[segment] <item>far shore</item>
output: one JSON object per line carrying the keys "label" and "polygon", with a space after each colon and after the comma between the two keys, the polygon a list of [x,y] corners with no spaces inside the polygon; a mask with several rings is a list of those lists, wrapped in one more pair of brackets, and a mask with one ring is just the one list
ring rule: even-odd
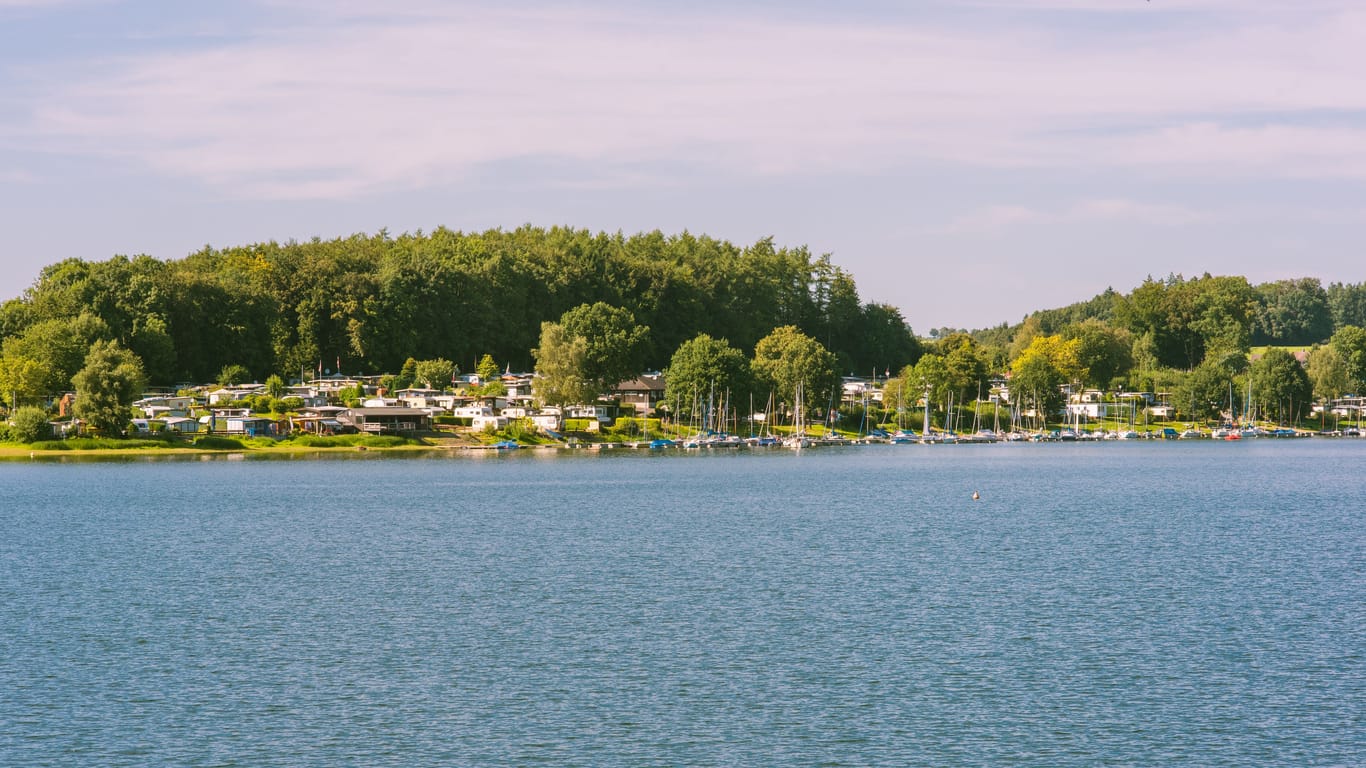
{"label": "far shore", "polygon": [[[352,436],[345,442],[325,444],[295,442],[291,439],[220,437],[220,443],[203,445],[132,439],[126,441],[100,440],[98,445],[76,445],[88,441],[76,440],[59,448],[52,441],[36,444],[0,443],[0,461],[75,458],[112,459],[128,458],[259,457],[318,457],[364,454],[434,454],[503,452],[514,449],[527,450],[586,451],[659,448],[645,435],[597,434],[576,435],[565,441],[537,439],[516,441],[505,435],[456,434],[442,432],[406,437],[368,435]],[[857,434],[831,429],[823,438],[815,437],[816,444],[849,444],[890,441],[883,439],[861,439]],[[1338,436],[1342,433],[1317,433],[1307,430],[1286,430],[1283,434],[1267,435],[1264,439],[1291,437]],[[1161,429],[1142,432],[1140,442],[1172,442],[1173,438],[1162,439]],[[682,438],[666,432],[668,448],[685,451]],[[701,446],[709,450],[748,448],[752,446],[730,443]],[[974,440],[967,436],[960,436],[959,442],[1005,442],[1003,434],[996,440]],[[1210,431],[1195,434],[1196,439],[1210,440]],[[1088,437],[1080,442],[1101,442],[1100,438]],[[1056,442],[1056,438],[1043,437],[1043,442]],[[940,442],[938,432],[929,442]],[[1184,434],[1178,442],[1190,442]]]}

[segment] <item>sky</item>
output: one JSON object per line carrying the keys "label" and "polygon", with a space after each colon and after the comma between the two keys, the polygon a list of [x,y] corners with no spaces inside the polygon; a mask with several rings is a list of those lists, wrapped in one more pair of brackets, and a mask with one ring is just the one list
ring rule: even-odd
{"label": "sky", "polygon": [[97,261],[119,254],[175,259],[202,248],[374,233],[566,225],[595,231],[703,233],[743,245],[771,236],[778,245],[805,245],[854,274],[863,299],[898,306],[914,330],[987,327],[1171,274],[1240,274],[1256,282],[1303,276],[1346,282],[1366,281],[1366,4],[1355,0],[753,0],[517,2],[286,0],[192,3],[151,0],[0,0],[0,219],[8,242],[0,251],[0,300],[20,296],[46,265],[72,256]]}

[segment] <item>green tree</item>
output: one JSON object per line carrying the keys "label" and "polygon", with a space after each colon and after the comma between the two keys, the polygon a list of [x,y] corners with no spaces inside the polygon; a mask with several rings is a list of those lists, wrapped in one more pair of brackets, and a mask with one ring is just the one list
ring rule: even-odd
{"label": "green tree", "polygon": [[733,398],[751,393],[751,371],[749,361],[741,351],[732,347],[725,339],[715,339],[706,334],[701,334],[679,346],[665,371],[665,401],[679,409],[678,416],[689,417],[698,398],[705,399],[710,392],[730,393]]}
{"label": "green tree", "polygon": [[1127,375],[1133,365],[1132,353],[1134,342],[1129,331],[1112,327],[1105,322],[1095,319],[1088,319],[1080,323],[1066,326],[1060,334],[1064,339],[1075,339],[1079,341],[1078,356],[1079,363],[1088,371],[1084,383],[1099,389],[1109,388],[1116,379]]}
{"label": "green tree", "polygon": [[925,354],[915,365],[906,365],[892,378],[885,381],[882,390],[882,407],[887,416],[895,420],[899,429],[911,425],[910,414],[919,407],[919,401],[924,394],[929,377],[933,375],[931,369],[937,363],[942,363],[942,358],[933,354]]}
{"label": "green tree", "polygon": [[129,349],[144,362],[149,381],[153,383],[168,384],[174,380],[176,364],[176,353],[174,341],[170,335],[165,321],[159,315],[151,315],[144,318],[139,318],[134,321],[134,330],[129,341]]}
{"label": "green tree", "polygon": [[501,379],[496,378],[484,383],[475,390],[475,394],[481,397],[501,397],[507,395],[507,387]]}
{"label": "green tree", "polygon": [[268,396],[273,399],[282,399],[288,391],[284,381],[279,375],[273,374],[265,380],[265,391]]}
{"label": "green tree", "polygon": [[610,391],[618,383],[638,375],[642,370],[649,337],[649,328],[637,324],[633,312],[602,302],[584,304],[567,311],[559,321],[567,333],[585,340],[584,378],[595,385],[600,392]]}
{"label": "green tree", "polygon": [[802,333],[794,326],[783,326],[774,330],[757,343],[752,364],[753,375],[758,386],[771,388],[784,403],[795,404],[795,394],[798,384],[802,385],[807,408],[823,406],[840,381],[835,368],[835,357],[819,342]]}
{"label": "green tree", "polygon": [[1256,287],[1259,301],[1253,324],[1253,341],[1258,344],[1291,345],[1313,344],[1326,340],[1333,331],[1333,318],[1328,295],[1317,278],[1301,278],[1264,284]]}
{"label": "green tree", "polygon": [[1228,403],[1233,373],[1222,365],[1214,361],[1207,360],[1183,377],[1174,394],[1174,404],[1178,410],[1189,418],[1202,420],[1216,418]]}
{"label": "green tree", "polygon": [[482,383],[490,381],[499,377],[500,371],[498,366],[491,354],[484,354],[480,359],[476,367],[476,373]]}
{"label": "green tree", "polygon": [[1086,370],[1079,360],[1080,340],[1065,340],[1059,335],[1035,337],[1012,363],[1012,375],[1009,386],[1012,401],[1032,406],[1044,420],[1061,410],[1065,402],[1061,387],[1066,384],[1080,382],[1086,377]]}
{"label": "green tree", "polygon": [[83,420],[91,427],[108,436],[115,437],[122,435],[130,420],[130,406],[145,387],[145,377],[140,360],[131,352],[114,341],[98,341],[91,347],[83,368],[72,378],[77,392],[73,415]]}
{"label": "green tree", "polygon": [[988,386],[986,365],[980,354],[975,341],[965,335],[943,356],[948,385],[954,394],[955,402],[964,404],[970,397],[975,398],[978,392],[984,392]]}
{"label": "green tree", "polygon": [[927,394],[931,403],[937,401],[947,406],[948,395],[952,390],[952,379],[944,356],[937,353],[927,353],[921,357],[909,373],[903,371],[902,377],[907,381],[906,389],[913,400]]}
{"label": "green tree", "polygon": [[919,391],[912,391],[907,375],[913,372],[914,367],[908,365],[897,376],[885,380],[882,385],[881,407],[888,414],[900,414],[904,420],[904,413],[913,406]]}
{"label": "green tree", "polygon": [[426,388],[443,390],[450,385],[455,373],[455,366],[452,361],[441,358],[419,361],[415,368],[417,381],[421,382]]}
{"label": "green tree", "polygon": [[[28,360],[37,363],[37,368],[27,367],[21,376],[31,387],[31,396],[45,395],[53,396],[68,389],[71,385],[72,376],[79,370],[91,345],[98,340],[111,338],[108,327],[101,319],[86,311],[73,318],[40,321],[28,327],[22,335],[4,340],[0,356],[11,361]],[[40,381],[27,377],[40,376]]]}
{"label": "green tree", "polygon": [[348,407],[358,407],[365,396],[364,388],[359,385],[340,388],[335,394],[335,400],[340,403]]}
{"label": "green tree", "polygon": [[250,380],[251,374],[245,366],[238,364],[230,364],[224,366],[219,372],[217,378],[218,384],[223,387],[232,387],[246,382]]}
{"label": "green tree", "polygon": [[1203,356],[1199,335],[1190,327],[1195,315],[1190,293],[1182,288],[1186,282],[1179,276],[1170,276],[1165,280],[1155,280],[1150,277],[1115,305],[1115,320],[1143,342],[1144,354],[1135,354],[1136,359],[1144,360],[1146,369],[1164,366],[1194,367]]}
{"label": "green tree", "polygon": [[1346,367],[1350,382],[1350,387],[1359,393],[1366,390],[1366,328],[1353,325],[1347,325],[1340,328],[1330,340],[1330,344]]}
{"label": "green tree", "polygon": [[37,400],[50,391],[47,387],[52,378],[51,371],[42,362],[17,354],[0,357],[0,396],[13,408],[23,403]]}
{"label": "green tree", "polygon": [[1366,328],[1366,283],[1353,284],[1331,283],[1326,290],[1334,328],[1339,329],[1348,325]]}
{"label": "green tree", "polygon": [[1145,352],[1152,352],[1158,366],[1192,369],[1203,360],[1207,349],[1246,350],[1256,304],[1256,294],[1243,277],[1212,277],[1207,274],[1191,281],[1174,274],[1161,281],[1150,278],[1128,295],[1114,303],[1114,322],[1144,340]]}
{"label": "green tree", "polygon": [[850,355],[852,368],[859,372],[894,371],[916,362],[924,350],[898,309],[887,304],[869,303],[863,307],[857,335],[859,342],[857,347]]}
{"label": "green tree", "polygon": [[1306,371],[1311,381],[1314,394],[1321,400],[1326,402],[1339,398],[1348,391],[1351,380],[1347,365],[1333,346],[1316,346],[1309,352]]}
{"label": "green tree", "polygon": [[1266,406],[1268,415],[1273,415],[1281,423],[1298,421],[1302,413],[1307,413],[1312,396],[1312,385],[1304,368],[1290,351],[1273,347],[1251,366],[1255,397]]}
{"label": "green tree", "polygon": [[1200,359],[1192,357],[1190,365],[1194,365],[1213,353],[1225,354],[1230,352],[1244,354],[1248,351],[1256,309],[1256,293],[1244,277],[1212,277],[1207,274],[1200,278],[1186,283],[1183,290],[1194,313],[1188,326],[1199,336]]}
{"label": "green tree", "polygon": [[415,382],[417,375],[417,361],[413,358],[409,356],[404,363],[399,373],[391,382],[390,392],[411,388]]}
{"label": "green tree", "polygon": [[21,442],[30,443],[51,438],[51,429],[48,414],[44,409],[32,406],[25,406],[15,409],[11,417],[11,433]]}
{"label": "green tree", "polygon": [[541,327],[540,344],[531,351],[536,361],[536,377],[533,381],[533,394],[542,405],[560,407],[576,404],[589,404],[595,401],[600,391],[594,382],[587,381],[584,376],[587,354],[587,342],[584,338],[571,334],[559,323],[544,322]]}

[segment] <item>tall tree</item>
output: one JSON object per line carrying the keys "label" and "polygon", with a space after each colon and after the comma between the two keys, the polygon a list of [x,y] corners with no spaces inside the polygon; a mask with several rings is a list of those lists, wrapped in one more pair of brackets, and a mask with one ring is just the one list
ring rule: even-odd
{"label": "tall tree", "polygon": [[1334,328],[1338,329],[1347,325],[1366,327],[1366,283],[1351,284],[1331,283],[1326,290]]}
{"label": "tall tree", "polygon": [[750,394],[752,376],[749,361],[741,351],[733,347],[725,339],[715,339],[706,334],[700,334],[677,349],[665,371],[665,402],[678,405],[678,415],[684,417],[692,415],[695,403],[714,392],[723,394],[730,393],[732,399]]}
{"label": "tall tree", "polygon": [[281,399],[286,395],[288,390],[283,379],[279,375],[273,374],[265,380],[265,392],[270,398]]}
{"label": "tall tree", "polygon": [[485,383],[499,377],[500,373],[499,367],[492,355],[485,353],[479,360],[476,366],[475,372],[481,383]]}
{"label": "tall tree", "polygon": [[1328,295],[1317,278],[1301,278],[1264,284],[1256,287],[1259,301],[1253,327],[1253,342],[1258,344],[1301,345],[1322,342],[1330,336],[1333,330],[1333,318]]}
{"label": "tall tree", "polygon": [[925,392],[932,402],[946,403],[949,395],[953,388],[951,376],[944,356],[937,353],[927,353],[920,358],[908,375],[904,370],[903,377],[906,381],[908,390],[917,391],[917,398],[920,392]]}
{"label": "tall tree", "polygon": [[45,394],[49,393],[48,384],[52,377],[50,369],[42,362],[17,354],[0,356],[0,397],[13,409],[23,404],[43,401]]}
{"label": "tall tree", "polygon": [[1353,325],[1348,325],[1339,329],[1330,340],[1330,344],[1344,363],[1350,380],[1350,386],[1359,392],[1366,391],[1366,328]]}
{"label": "tall tree", "polygon": [[72,379],[76,390],[76,399],[73,409],[75,416],[83,420],[92,428],[107,436],[118,437],[126,430],[131,418],[131,405],[142,391],[146,382],[140,359],[115,341],[97,341],[91,347],[84,366]]}
{"label": "tall tree", "polygon": [[1080,382],[1086,377],[1086,371],[1079,358],[1080,344],[1078,340],[1065,340],[1057,334],[1046,336],[1036,336],[1030,344],[1011,364],[1010,395],[1011,401],[1032,405],[1044,420],[1061,410],[1065,401],[1061,386]]}
{"label": "tall tree", "polygon": [[1209,419],[1218,417],[1222,408],[1228,403],[1233,373],[1218,362],[1207,360],[1183,377],[1174,395],[1174,404],[1179,412],[1191,419]]}
{"label": "tall tree", "polygon": [[775,329],[756,344],[752,367],[757,385],[771,387],[782,401],[791,405],[795,404],[795,393],[800,383],[804,394],[805,406],[809,408],[823,406],[832,395],[840,380],[835,369],[835,357],[822,344],[798,330],[795,326],[784,326]]}
{"label": "tall tree", "polygon": [[[72,376],[80,369],[91,345],[96,341],[110,338],[109,328],[104,321],[89,313],[81,313],[73,318],[45,320],[30,325],[22,335],[5,340],[2,348],[4,358],[12,361],[27,360],[36,362],[42,374],[42,382],[36,382],[41,393],[52,398],[71,387]],[[30,370],[27,375],[33,375],[34,371]]]}
{"label": "tall tree", "polygon": [[584,378],[595,385],[600,392],[607,392],[620,382],[638,375],[642,369],[649,336],[649,329],[636,323],[633,312],[601,302],[581,305],[564,313],[559,323],[567,333],[585,340]]}
{"label": "tall tree", "polygon": [[856,338],[857,344],[848,352],[852,369],[860,375],[869,372],[898,370],[904,366],[914,364],[923,352],[922,346],[897,308],[886,304],[870,303],[863,307]]}
{"label": "tall tree", "polygon": [[1310,350],[1307,362],[1306,371],[1312,383],[1314,394],[1321,400],[1327,402],[1340,397],[1347,392],[1351,382],[1351,378],[1346,363],[1332,345],[1316,346]]}
{"label": "tall tree", "polygon": [[1115,379],[1127,375],[1133,364],[1133,338],[1127,331],[1115,328],[1100,320],[1089,319],[1080,323],[1067,326],[1060,333],[1064,339],[1075,339],[1079,341],[1078,354],[1079,363],[1088,371],[1084,383],[1102,389],[1109,388]]}
{"label": "tall tree", "polygon": [[443,389],[449,386],[453,379],[455,372],[455,366],[452,361],[440,358],[420,361],[416,365],[416,379],[428,389]]}
{"label": "tall tree", "polygon": [[980,354],[975,341],[969,336],[963,336],[957,342],[944,356],[944,361],[948,384],[954,394],[955,402],[961,403],[966,402],[969,397],[976,397],[979,392],[985,392],[988,385],[987,378],[988,369]]}
{"label": "tall tree", "polygon": [[164,319],[157,314],[134,319],[132,335],[128,342],[129,349],[142,360],[150,382],[160,384],[169,384],[175,380],[176,360],[176,349]]}
{"label": "tall tree", "polygon": [[1254,394],[1257,400],[1265,406],[1265,412],[1273,416],[1282,423],[1295,421],[1308,412],[1312,396],[1312,385],[1304,368],[1290,351],[1278,348],[1271,348],[1251,366]]}
{"label": "tall tree", "polygon": [[587,358],[587,341],[582,337],[571,334],[561,324],[546,322],[542,324],[539,346],[531,351],[536,361],[536,377],[533,381],[533,394],[542,405],[560,407],[577,404],[592,404],[600,393],[595,382],[588,381],[584,375]]}

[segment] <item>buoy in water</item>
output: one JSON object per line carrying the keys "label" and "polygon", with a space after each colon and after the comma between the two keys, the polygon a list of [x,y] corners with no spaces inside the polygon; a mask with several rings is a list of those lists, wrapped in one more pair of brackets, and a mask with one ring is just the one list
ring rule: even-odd
{"label": "buoy in water", "polygon": [[974,491],[972,495],[972,499],[975,501],[980,499],[980,494],[976,491]]}

